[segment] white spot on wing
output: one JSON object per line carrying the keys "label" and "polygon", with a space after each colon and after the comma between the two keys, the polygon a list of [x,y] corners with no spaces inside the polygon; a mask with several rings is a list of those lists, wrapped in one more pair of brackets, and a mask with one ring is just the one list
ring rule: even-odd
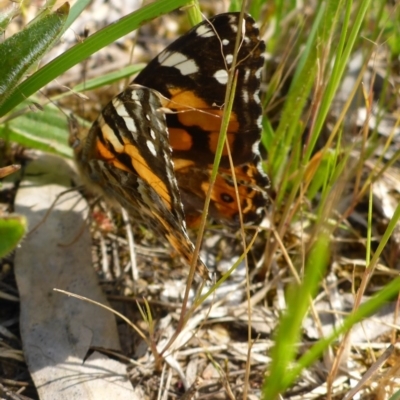
{"label": "white spot on wing", "polygon": [[260,153],[259,145],[260,141],[255,141],[257,142],[254,142],[252,146],[252,150],[253,154],[259,155]]}
{"label": "white spot on wing", "polygon": [[233,24],[235,23],[237,19],[236,15],[229,15],[229,21],[232,25]]}
{"label": "white spot on wing", "polygon": [[171,56],[165,61],[169,61],[166,63],[164,61],[164,64],[166,64],[169,66],[173,66],[177,64],[184,63],[188,61],[188,58],[184,55],[183,54],[178,52],[175,52],[171,54]]}
{"label": "white spot on wing", "polygon": [[131,133],[137,133],[137,127],[134,122],[134,120],[130,117],[125,117],[123,118],[127,128]]}
{"label": "white spot on wing", "polygon": [[149,140],[148,141],[147,139],[146,144],[149,150],[155,158],[157,156],[157,152],[155,147],[153,143]]}
{"label": "white spot on wing", "polygon": [[242,93],[242,97],[244,102],[247,103],[248,103],[249,99],[249,96],[247,90],[243,90]]}
{"label": "white spot on wing", "polygon": [[229,40],[227,39],[222,39],[222,44],[225,46],[229,44]]}
{"label": "white spot on wing", "polygon": [[211,26],[205,23],[206,24],[201,24],[196,30],[196,34],[204,38],[211,37],[215,36],[215,33],[211,27]]}
{"label": "white spot on wing", "polygon": [[228,81],[228,72],[225,70],[219,70],[215,72],[213,76],[220,84],[226,85]]}
{"label": "white spot on wing", "polygon": [[137,132],[137,128],[132,118],[129,114],[125,106],[118,98],[114,98],[112,102],[115,108],[116,113],[123,119],[127,128],[130,132],[135,133]]}
{"label": "white spot on wing", "polygon": [[241,33],[244,38],[244,40],[248,43],[250,40],[251,39],[246,36],[246,22],[244,18],[242,21],[242,28]]}
{"label": "white spot on wing", "polygon": [[156,120],[158,130],[162,131],[165,127],[166,122],[165,121],[165,116],[163,115],[161,116],[159,116]]}
{"label": "white spot on wing", "polygon": [[150,135],[153,140],[156,140],[156,135],[153,129],[150,128]]}
{"label": "white spot on wing", "polygon": [[226,54],[226,60],[227,64],[231,64],[233,60],[233,56],[232,54],[228,54],[227,56]]}
{"label": "white spot on wing", "polygon": [[131,97],[133,101],[139,101],[141,100],[139,95],[138,94],[138,90],[132,90],[131,93]]}
{"label": "white spot on wing", "polygon": [[197,65],[194,60],[190,59],[188,59],[188,60],[179,65],[175,65],[175,68],[179,69],[179,70],[183,76],[184,74],[184,76],[196,73],[199,69]]}
{"label": "white spot on wing", "polygon": [[183,75],[189,75],[198,72],[198,67],[194,60],[187,58],[184,54],[177,52],[168,52],[166,56],[161,59],[160,54],[159,59],[160,63],[164,66],[177,68],[181,73]]}
{"label": "white spot on wing", "polygon": [[261,69],[260,67],[257,71],[256,69],[255,75],[257,79],[260,79],[261,77],[261,75],[263,68],[262,66]]}

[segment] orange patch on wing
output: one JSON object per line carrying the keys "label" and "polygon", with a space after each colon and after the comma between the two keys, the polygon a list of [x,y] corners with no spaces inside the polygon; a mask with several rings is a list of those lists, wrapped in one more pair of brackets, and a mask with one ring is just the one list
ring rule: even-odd
{"label": "orange patch on wing", "polygon": [[181,88],[170,88],[169,91],[171,96],[170,100],[164,99],[162,102],[163,107],[167,107],[167,108],[180,110],[185,109],[206,109],[210,107],[204,100],[194,95],[193,92],[180,89]]}
{"label": "orange patch on wing", "polygon": [[187,227],[191,229],[199,229],[201,220],[201,215],[196,214],[192,214],[190,215],[185,215],[185,219]]}
{"label": "orange patch on wing", "polygon": [[[221,217],[227,219],[231,219],[239,213],[239,208],[236,195],[235,187],[227,183],[224,177],[219,174],[217,177],[211,193],[211,198],[213,205],[218,211]],[[238,183],[237,189],[239,194],[241,211],[244,215],[252,211],[254,207],[252,201],[249,200],[259,193],[255,190],[248,192],[248,186]],[[241,178],[245,181],[250,179],[244,174],[238,166],[235,170],[237,174],[236,179],[237,177],[238,182]],[[200,185],[205,197],[209,188],[209,182],[206,181]],[[234,200],[230,202],[222,201],[224,195],[229,196]],[[224,170],[226,174],[228,174],[228,170]],[[230,171],[228,175],[231,175]]]}
{"label": "orange patch on wing", "polygon": [[[96,142],[96,147],[99,158],[114,166],[114,167],[131,173],[134,171],[146,182],[153,187],[156,192],[165,202],[169,210],[171,210],[171,198],[165,184],[152,170],[140,153],[137,147],[126,138],[123,139],[124,144],[117,140],[113,131],[107,124],[100,122],[103,136],[108,143],[113,147],[114,151],[111,150],[98,139]],[[123,163],[117,159],[115,152],[119,154],[125,153],[129,155],[133,169],[130,166]]]}
{"label": "orange patch on wing", "polygon": [[127,172],[131,172],[131,169],[126,166],[126,165],[122,163],[116,158],[114,153],[110,151],[110,149],[103,144],[99,139],[96,139],[96,144],[97,158],[106,162],[110,164],[119,169],[123,170]]}
{"label": "orange patch on wing", "polygon": [[173,150],[178,150],[182,151],[191,149],[193,144],[192,139],[192,138],[187,132],[185,129],[177,128],[169,128],[169,142]]}
{"label": "orange patch on wing", "polygon": [[104,138],[105,144],[96,136],[95,143],[95,157],[108,163],[119,169],[129,172],[132,170],[127,166],[119,161],[116,157],[115,152],[111,150],[111,145],[117,152],[121,152],[121,149],[123,149],[123,144],[119,143],[113,131],[110,127],[104,120],[101,115],[98,120],[99,122],[99,128],[101,132],[101,136]]}
{"label": "orange patch on wing", "polygon": [[128,143],[124,145],[125,153],[129,155],[134,169],[141,178],[147,183],[154,188],[157,193],[166,203],[169,210],[171,210],[171,198],[168,191],[166,186],[158,176],[153,172],[151,168],[146,161],[139,152],[138,148],[132,144]]}
{"label": "orange patch on wing", "polygon": [[[237,207],[236,196],[234,188],[228,185],[222,177],[217,176],[215,183],[211,192],[211,200],[215,203],[215,207],[219,210],[227,210],[223,214],[227,213],[228,215],[233,214],[237,211]],[[201,183],[201,187],[204,193],[204,196],[206,196],[209,189],[210,184],[207,180]],[[227,194],[231,196],[234,200],[229,203],[222,201],[222,194]]]}
{"label": "orange patch on wing", "polygon": [[97,137],[96,142],[96,157],[107,162],[114,159],[115,157],[115,155],[110,151],[108,147],[106,147]]}
{"label": "orange patch on wing", "polygon": [[[205,104],[204,108],[197,108],[200,110],[207,110],[202,112],[203,111],[190,110],[179,113],[178,116],[179,122],[186,126],[197,126],[201,128],[206,131],[219,131],[221,125],[223,110],[213,110],[207,109],[211,106]],[[187,107],[184,108],[187,110]]]}
{"label": "orange patch on wing", "polygon": [[176,171],[193,166],[194,165],[194,161],[183,159],[173,159],[174,165],[174,170]]}
{"label": "orange patch on wing", "polygon": [[[172,98],[168,101],[164,100],[163,106],[178,111],[177,118],[182,125],[187,127],[196,126],[209,133],[209,147],[211,151],[215,153],[217,146],[222,119],[224,111],[223,108],[219,109],[211,109],[212,105],[208,104],[202,99],[196,96],[192,92],[179,89],[168,89]],[[192,139],[190,135],[185,129],[175,128],[170,128],[170,142],[173,149],[178,150],[189,150],[192,146]],[[235,134],[230,132],[238,132],[239,128],[239,124],[237,120],[237,115],[232,112],[230,118],[228,129],[227,139],[231,147],[235,139]],[[223,149],[223,155],[227,155],[227,150]]]}

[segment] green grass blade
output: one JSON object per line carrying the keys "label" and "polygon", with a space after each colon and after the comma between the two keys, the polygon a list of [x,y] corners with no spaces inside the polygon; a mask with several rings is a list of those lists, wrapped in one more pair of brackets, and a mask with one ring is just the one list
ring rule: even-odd
{"label": "green grass blade", "polygon": [[77,0],[73,6],[71,7],[70,12],[67,19],[63,29],[62,32],[63,34],[79,16],[86,7],[90,4],[91,0]]}
{"label": "green grass blade", "polygon": [[311,365],[319,358],[328,347],[330,345],[342,335],[347,333],[357,323],[376,312],[387,302],[397,297],[400,290],[400,278],[396,278],[370,299],[359,306],[358,310],[345,319],[342,326],[326,338],[319,341],[307,352],[300,358],[295,367],[287,371],[287,372],[283,380],[284,381],[282,387],[287,387],[294,382],[301,372],[303,370]]}
{"label": "green grass blade", "polygon": [[108,85],[135,74],[141,71],[145,66],[145,64],[137,64],[133,65],[130,65],[120,70],[103,75],[89,80],[83,83],[81,83],[73,87],[72,90],[74,92],[79,92],[96,89],[103,86]]}
{"label": "green grass blade", "polygon": [[[316,60],[317,58],[317,50],[316,42],[318,37],[316,33],[320,30],[320,25],[323,20],[324,7],[321,7],[314,22],[312,31],[315,35],[310,35],[304,52],[299,62],[299,68],[296,73],[289,92],[278,128],[277,128],[271,148],[268,149],[269,159],[273,161],[270,166],[269,174],[277,178],[282,175],[282,171],[286,164],[285,160],[292,146],[298,125],[295,122],[299,121],[311,89],[315,81],[315,76],[317,68]],[[286,192],[283,187],[280,191],[282,195]]]}
{"label": "green grass blade", "polygon": [[17,87],[15,91],[0,108],[0,116],[3,116],[48,83],[75,65],[79,63],[97,51],[136,29],[146,22],[161,15],[187,4],[188,0],[159,0],[144,7],[130,14],[116,22],[97,32],[82,42],[76,45],[39,70],[29,78]]}
{"label": "green grass blade", "polygon": [[329,234],[321,234],[307,257],[305,273],[303,281],[300,286],[296,285],[289,287],[287,292],[288,298],[287,305],[287,309],[282,318],[275,336],[275,345],[271,352],[272,363],[271,363],[269,376],[267,377],[263,386],[263,399],[274,399],[287,388],[287,373],[297,353],[297,344],[300,338],[302,322],[309,307],[311,298],[315,293],[323,275],[329,259]]}
{"label": "green grass blade", "polygon": [[203,19],[199,3],[197,0],[192,0],[188,6],[187,7],[187,13],[189,21],[192,27],[200,23]]}
{"label": "green grass blade", "polygon": [[[334,66],[327,82],[327,86],[322,99],[320,110],[316,119],[315,126],[315,131],[317,134],[311,139],[305,155],[306,160],[310,156],[315,146],[320,131],[321,131],[324,124],[333,100],[335,94],[339,86],[344,73],[347,67],[350,56],[356,42],[359,38],[360,29],[365,17],[365,15],[370,5],[371,0],[363,0],[357,10],[355,20],[350,22],[350,17],[352,9],[352,2],[346,2],[346,13],[342,31],[338,46],[335,52],[335,61]],[[351,26],[350,34],[348,36],[348,30]]]}

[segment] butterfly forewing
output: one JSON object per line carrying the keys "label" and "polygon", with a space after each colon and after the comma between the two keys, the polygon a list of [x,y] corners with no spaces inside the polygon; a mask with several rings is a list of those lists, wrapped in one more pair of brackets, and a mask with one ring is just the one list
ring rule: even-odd
{"label": "butterfly forewing", "polygon": [[[218,15],[202,22],[170,45],[148,64],[146,68],[135,78],[135,82],[156,89],[164,96],[163,106],[171,110],[167,117],[176,175],[180,189],[186,216],[188,221],[197,221],[204,204],[218,141],[224,107],[224,101],[227,88],[228,73],[232,67],[233,58],[240,19],[240,13],[228,13]],[[238,190],[240,195],[238,200],[232,178],[227,180],[220,177],[213,189],[211,197],[210,215],[231,225],[239,225],[239,203],[244,223],[254,223],[259,221],[263,216],[267,198],[266,190],[269,185],[269,180],[262,170],[260,154],[258,148],[261,135],[261,123],[262,111],[259,94],[261,73],[264,63],[265,43],[259,39],[259,31],[250,15],[245,15],[235,70],[237,74],[237,86],[227,134],[227,140],[235,167],[235,171],[243,175]],[[226,146],[219,166],[227,171],[230,167]]]}
{"label": "butterfly forewing", "polygon": [[[146,68],[135,78],[135,82],[145,86],[154,88],[169,100],[164,105],[178,113],[167,115],[167,121],[170,133],[170,140],[175,158],[196,160],[198,164],[207,165],[213,162],[220,128],[229,70],[232,64],[239,21],[239,13],[228,13],[219,15],[204,21],[176,40],[148,64]],[[235,96],[228,134],[228,138],[235,165],[251,161],[254,154],[253,145],[260,140],[261,108],[259,93],[261,72],[264,62],[263,54],[266,46],[258,37],[259,32],[252,17],[246,15],[244,24],[243,37],[238,51],[236,69],[238,73],[237,90]],[[229,167],[229,162],[226,154],[221,161],[222,166]]]}

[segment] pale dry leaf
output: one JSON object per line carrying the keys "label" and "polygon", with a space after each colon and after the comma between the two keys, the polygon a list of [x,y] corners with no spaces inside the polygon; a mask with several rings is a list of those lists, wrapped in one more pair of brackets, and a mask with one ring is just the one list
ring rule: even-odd
{"label": "pale dry leaf", "polygon": [[56,157],[42,155],[27,167],[15,201],[15,211],[26,216],[31,230],[40,223],[37,229],[28,234],[21,246],[16,252],[15,263],[15,273],[19,291],[21,304],[20,324],[24,353],[28,367],[41,399],[106,398],[118,399],[133,398],[133,390],[126,374],[126,366],[96,352],[85,360],[90,346],[100,347],[118,350],[120,346],[114,316],[109,312],[92,304],[54,292],[53,288],[57,288],[82,295],[104,304],[108,303],[98,284],[96,275],[91,263],[91,240],[86,220],[87,205],[77,192],[71,192],[60,197],[46,219],[42,219],[59,194],[67,189],[71,180],[71,172],[66,162]]}

